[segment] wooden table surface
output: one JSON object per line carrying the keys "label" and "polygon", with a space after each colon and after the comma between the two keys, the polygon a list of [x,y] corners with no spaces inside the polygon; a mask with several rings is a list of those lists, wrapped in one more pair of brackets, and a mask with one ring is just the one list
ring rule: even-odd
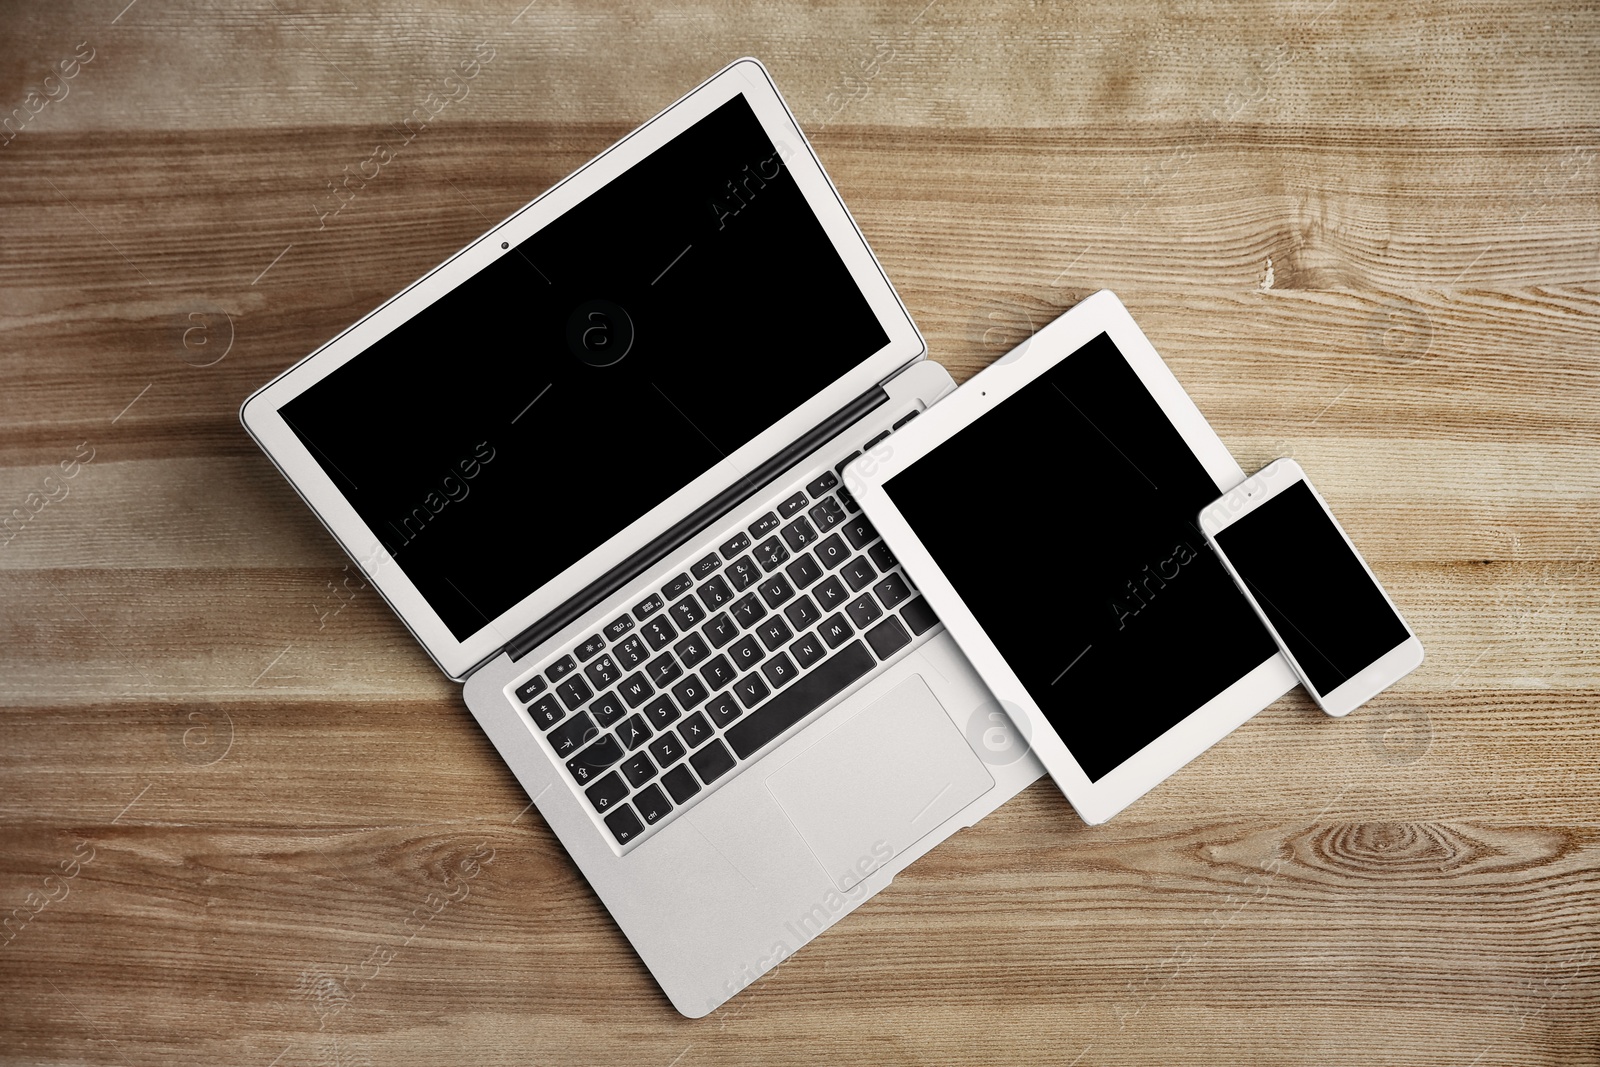
{"label": "wooden table surface", "polygon": [[[1593,4],[1310,1],[1300,4],[1028,3],[582,5],[563,0],[334,5],[305,0],[87,0],[0,7],[0,363],[0,1061],[45,1064],[1130,1064],[1591,1064],[1600,1060],[1600,620],[1600,15]],[[674,1013],[443,678],[238,426],[236,408],[252,391],[724,64],[747,53],[765,60],[940,360],[962,379],[1098,287],[1117,291],[1247,471],[1285,454],[1305,464],[1427,645],[1425,665],[1348,720],[1329,720],[1296,691],[1104,827],[1086,829],[1047,782],[945,843],[858,912],[704,1021]],[[418,107],[433,116],[373,177],[370,158]],[[438,908],[445,871],[473,871],[470,896]]]}

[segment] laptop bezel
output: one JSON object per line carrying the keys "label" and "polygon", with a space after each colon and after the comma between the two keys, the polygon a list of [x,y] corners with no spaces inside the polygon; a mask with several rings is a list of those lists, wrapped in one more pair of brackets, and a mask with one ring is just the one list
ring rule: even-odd
{"label": "laptop bezel", "polygon": [[[459,681],[521,633],[698,506],[761,465],[764,460],[868,390],[926,354],[926,344],[762,64],[747,57],[733,63],[254,393],[240,408],[241,423],[364,573],[445,674]],[[890,341],[727,457],[465,639],[457,639],[280,414],[282,407],[503,255],[515,254],[517,245],[741,92],[780,154]]]}

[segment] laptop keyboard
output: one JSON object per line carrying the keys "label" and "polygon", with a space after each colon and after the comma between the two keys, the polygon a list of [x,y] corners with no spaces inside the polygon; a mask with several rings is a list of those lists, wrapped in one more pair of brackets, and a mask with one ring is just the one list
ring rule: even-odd
{"label": "laptop keyboard", "polygon": [[939,622],[837,476],[854,454],[736,532],[714,541],[694,563],[514,688],[516,696],[618,845],[631,846],[730,780],[773,742]]}

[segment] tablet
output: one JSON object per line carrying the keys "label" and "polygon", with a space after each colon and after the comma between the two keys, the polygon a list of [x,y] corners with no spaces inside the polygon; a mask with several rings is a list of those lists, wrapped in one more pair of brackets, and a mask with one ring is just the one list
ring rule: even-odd
{"label": "tablet", "polygon": [[847,486],[1081,817],[1092,825],[1109,819],[1297,683],[1274,642],[1209,548],[1195,521],[1200,510],[1245,476],[1115,295],[1102,290],[1082,302],[855,461],[846,472]]}

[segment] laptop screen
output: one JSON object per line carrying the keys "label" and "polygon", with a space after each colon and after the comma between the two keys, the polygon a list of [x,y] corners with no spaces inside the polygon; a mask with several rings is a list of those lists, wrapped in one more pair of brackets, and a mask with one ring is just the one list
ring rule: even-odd
{"label": "laptop screen", "polygon": [[885,345],[888,337],[742,94],[732,99],[284,406],[280,414],[455,636],[464,640]]}

